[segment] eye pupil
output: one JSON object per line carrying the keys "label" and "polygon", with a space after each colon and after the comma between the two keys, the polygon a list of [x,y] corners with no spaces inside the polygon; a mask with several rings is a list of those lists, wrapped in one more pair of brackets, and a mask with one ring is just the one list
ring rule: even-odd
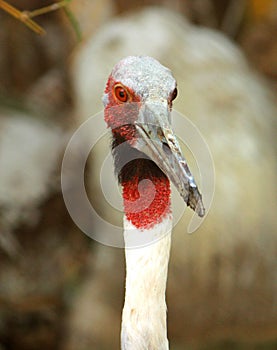
{"label": "eye pupil", "polygon": [[177,96],[178,92],[177,88],[175,88],[172,94],[172,96],[171,100],[173,101]]}

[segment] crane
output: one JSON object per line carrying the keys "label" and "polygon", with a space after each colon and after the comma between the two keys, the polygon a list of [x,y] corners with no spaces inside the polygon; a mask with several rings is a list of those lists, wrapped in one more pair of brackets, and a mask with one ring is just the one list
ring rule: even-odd
{"label": "crane", "polygon": [[[177,97],[177,87],[176,82],[170,70],[162,65],[156,59],[146,56],[128,56],[116,64],[108,79],[103,98],[105,120],[112,133],[112,149],[115,171],[121,184],[124,208],[124,229],[126,272],[125,299],[122,315],[121,336],[121,350],[165,350],[169,349],[167,337],[166,314],[166,302],[165,297],[168,266],[171,242],[172,218],[170,199],[170,181],[174,184],[187,205],[193,209],[201,217],[205,216],[205,211],[200,193],[186,162],[171,126],[170,115],[173,100]],[[133,236],[142,237],[141,247],[132,248]]]}

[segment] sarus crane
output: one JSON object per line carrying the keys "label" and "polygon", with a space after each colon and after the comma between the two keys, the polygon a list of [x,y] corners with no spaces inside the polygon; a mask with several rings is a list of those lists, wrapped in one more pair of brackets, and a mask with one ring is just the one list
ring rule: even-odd
{"label": "sarus crane", "polygon": [[126,269],[126,277],[125,300],[122,316],[121,335],[121,350],[168,350],[169,346],[167,337],[165,292],[171,241],[172,217],[170,199],[170,179],[188,206],[197,212],[201,218],[205,213],[201,195],[187,164],[172,128],[170,114],[172,107],[172,102],[177,95],[176,81],[170,70],[153,58],[145,56],[130,56],[121,60],[113,69],[108,79],[104,93],[103,102],[105,107],[104,118],[112,133],[112,148],[115,170],[122,188],[124,211],[124,237],[126,246],[133,234],[150,236],[149,245],[135,248],[125,247]]}

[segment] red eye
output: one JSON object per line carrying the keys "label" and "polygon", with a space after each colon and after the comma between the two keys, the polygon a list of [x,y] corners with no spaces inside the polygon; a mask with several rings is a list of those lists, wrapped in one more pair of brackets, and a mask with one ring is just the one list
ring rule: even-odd
{"label": "red eye", "polygon": [[121,102],[127,102],[127,101],[129,97],[129,95],[126,89],[121,85],[116,85],[114,88],[114,92],[117,99]]}

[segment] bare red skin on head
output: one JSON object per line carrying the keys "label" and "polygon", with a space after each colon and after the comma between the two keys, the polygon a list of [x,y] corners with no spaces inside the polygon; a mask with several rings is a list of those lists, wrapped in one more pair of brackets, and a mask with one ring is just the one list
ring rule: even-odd
{"label": "bare red skin on head", "polygon": [[[148,229],[153,227],[162,221],[165,216],[170,213],[170,184],[168,179],[162,172],[153,162],[138,159],[133,161],[131,166],[134,170],[131,176],[125,176],[124,172],[128,172],[128,166],[121,169],[121,184],[123,188],[123,199],[126,218],[138,229]],[[114,77],[110,76],[106,86],[105,93],[108,94],[108,103],[105,108],[104,117],[107,124],[112,130],[114,139],[124,142],[126,141],[131,145],[135,143],[137,137],[136,130],[134,123],[137,119],[141,102],[140,98],[132,90],[128,88],[128,93],[129,97],[127,102],[122,102],[117,99],[114,93],[114,86],[120,82],[115,82]],[[152,182],[152,186],[146,183],[140,189],[142,193],[139,193],[139,184],[142,179],[148,179]],[[153,193],[153,184],[154,186],[154,196]],[[137,175],[136,168],[138,168]]]}
{"label": "bare red skin on head", "polygon": [[113,77],[110,76],[107,83],[106,87],[105,92],[108,96],[108,103],[105,109],[104,117],[107,124],[112,130],[118,128],[127,124],[134,124],[138,116],[140,105],[140,97],[135,95],[134,91],[126,87],[128,91],[128,98],[127,102],[122,102],[117,99],[114,92],[114,86],[121,83],[115,81]]}

